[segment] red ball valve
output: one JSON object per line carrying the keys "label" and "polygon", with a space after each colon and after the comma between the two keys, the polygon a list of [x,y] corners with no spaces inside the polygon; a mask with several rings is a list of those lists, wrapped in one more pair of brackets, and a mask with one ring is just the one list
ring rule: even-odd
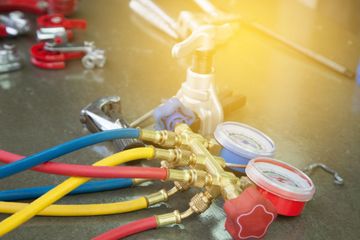
{"label": "red ball valve", "polygon": [[276,209],[269,200],[265,199],[257,190],[256,187],[250,187],[245,189],[241,195],[234,199],[227,200],[224,205],[224,209],[227,215],[225,226],[226,230],[230,233],[235,240],[252,239],[259,239],[263,237],[266,233],[270,225],[275,219],[277,215]]}
{"label": "red ball valve", "polygon": [[86,29],[87,22],[83,19],[71,19],[65,18],[63,14],[47,14],[49,15],[45,15],[38,17],[37,21],[38,27],[63,27],[68,30],[77,29]]}
{"label": "red ball valve", "polygon": [[78,0],[0,0],[0,11],[13,11],[17,10],[25,12],[28,12],[40,15],[47,13],[60,13],[65,15],[69,15],[73,13],[77,8]]}
{"label": "red ball valve", "polygon": [[36,14],[42,14],[46,13],[48,4],[47,1],[43,0],[3,0],[1,1],[0,2],[0,12],[16,11],[18,10],[19,11],[28,12]]}

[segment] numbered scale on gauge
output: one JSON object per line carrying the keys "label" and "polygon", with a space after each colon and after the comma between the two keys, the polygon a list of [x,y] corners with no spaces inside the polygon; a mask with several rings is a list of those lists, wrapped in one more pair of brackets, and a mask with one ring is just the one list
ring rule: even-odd
{"label": "numbered scale on gauge", "polygon": [[256,158],[249,162],[245,170],[247,175],[257,186],[262,195],[271,201],[277,209],[279,215],[294,216],[300,215],[305,205],[305,203],[312,199],[315,192],[315,187],[311,179],[304,173],[300,170],[284,162],[275,159],[267,158]]}

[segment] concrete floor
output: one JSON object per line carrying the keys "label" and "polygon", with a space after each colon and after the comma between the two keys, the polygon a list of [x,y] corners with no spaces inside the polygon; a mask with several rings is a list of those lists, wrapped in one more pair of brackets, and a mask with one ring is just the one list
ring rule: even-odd
{"label": "concrete floor", "polygon": [[[335,186],[331,176],[319,170],[311,175],[317,189],[314,199],[308,203],[302,215],[294,218],[279,217],[269,230],[265,239],[360,239],[360,178],[360,89],[355,82],[332,71],[257,32],[245,27],[216,53],[216,86],[234,89],[247,96],[247,106],[226,117],[226,120],[239,121],[260,129],[272,137],[277,145],[277,158],[301,168],[313,162],[322,162],[337,170],[345,179],[345,186]],[[70,62],[65,70],[57,71],[40,70],[29,64],[28,49],[35,37],[23,37],[10,41],[18,44],[26,59],[25,68],[21,71],[0,75],[0,149],[27,155],[85,134],[79,122],[79,110],[88,103],[102,96],[117,95],[122,97],[124,115],[131,121],[159,103],[161,99],[174,95],[185,77],[187,61],[172,59],[170,48],[175,42],[153,29],[129,10],[127,1],[111,0],[103,1],[87,0],[82,2],[76,17],[88,19],[88,31],[76,33],[76,40],[94,40],[99,47],[107,50],[108,63],[104,69],[85,71],[78,61]],[[284,0],[260,1],[247,0],[243,1],[217,1],[225,9],[242,14],[249,19],[256,20],[283,35],[355,70],[360,56],[360,28],[359,1],[353,0],[288,1]],[[112,216],[59,218],[51,217],[37,217],[1,239],[88,239],[107,230],[141,217],[169,212],[175,209],[185,209],[192,192],[179,194],[167,203],[144,211]],[[230,239],[230,235],[224,230],[225,216],[222,209],[223,200],[217,200],[207,212],[184,221],[183,225],[164,228],[140,234],[128,239]],[[92,203],[120,201],[156,191],[163,187],[164,183],[155,183],[150,186],[63,198],[60,203]],[[64,177],[27,172],[1,180],[0,189],[10,189],[59,183]],[[110,153],[112,146],[104,144],[85,149],[58,160],[66,162],[89,164]],[[180,9],[199,11],[191,1],[158,1],[172,16],[176,16]],[[315,8],[310,7],[313,2],[318,2]],[[2,220],[7,215],[0,215]]]}

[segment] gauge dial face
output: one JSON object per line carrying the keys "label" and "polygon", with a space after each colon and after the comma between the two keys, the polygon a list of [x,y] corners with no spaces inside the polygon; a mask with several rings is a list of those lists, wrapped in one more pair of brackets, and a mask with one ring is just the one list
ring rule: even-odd
{"label": "gauge dial face", "polygon": [[284,187],[289,188],[288,187],[301,189],[306,188],[308,188],[310,185],[308,181],[302,177],[297,173],[286,168],[284,168],[280,166],[265,162],[257,162],[256,164],[256,168],[268,179],[276,184],[280,185]]}
{"label": "gauge dial face", "polygon": [[245,170],[247,175],[257,186],[282,198],[295,201],[305,202],[311,200],[315,192],[315,187],[311,180],[307,175],[297,168],[292,166],[287,163],[271,158],[260,157],[251,160],[248,164]]}
{"label": "gauge dial face", "polygon": [[264,153],[270,153],[274,151],[274,146],[272,142],[263,134],[255,129],[251,128],[233,124],[227,124],[223,125],[221,130],[231,144],[239,148],[250,152],[259,154]]}

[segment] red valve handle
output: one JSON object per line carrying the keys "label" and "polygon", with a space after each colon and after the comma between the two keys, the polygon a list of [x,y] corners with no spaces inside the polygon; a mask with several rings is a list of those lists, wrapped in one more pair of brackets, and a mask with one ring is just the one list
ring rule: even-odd
{"label": "red valve handle", "polygon": [[40,43],[35,44],[31,47],[30,52],[31,56],[41,61],[48,62],[67,61],[65,60],[77,59],[81,58],[86,54],[83,52],[67,52],[65,53],[48,51],[44,49],[45,43],[42,42]]}
{"label": "red valve handle", "polygon": [[51,13],[61,13],[65,15],[69,15],[73,13],[76,9],[78,0],[47,0],[48,4],[48,12]]}
{"label": "red valve handle", "polygon": [[85,54],[84,52],[67,52],[65,53],[48,51],[44,49],[45,43],[41,42],[32,46],[30,50],[31,60],[31,61],[35,66],[46,69],[61,69],[65,67],[65,61],[69,60],[82,58]]}
{"label": "red valve handle", "polygon": [[69,15],[73,13],[76,9],[78,0],[0,0],[0,11],[13,11],[18,10],[33,13],[39,15],[47,13],[45,12],[56,13],[61,13],[65,15]]}
{"label": "red valve handle", "polygon": [[28,12],[36,14],[43,14],[47,11],[46,6],[41,3],[45,1],[33,0],[3,0],[1,1],[0,2],[0,11],[13,11],[18,10],[26,12]]}
{"label": "red valve handle", "polygon": [[252,239],[256,238],[258,239],[264,237],[270,225],[275,219],[277,215],[276,209],[269,200],[263,198],[261,194],[257,191],[255,187],[250,187],[245,189],[241,195],[234,199],[227,200],[224,205],[224,209],[227,215],[225,226],[226,230],[230,233],[235,240]]}
{"label": "red valve handle", "polygon": [[37,19],[38,26],[41,27],[63,27],[66,29],[85,29],[87,24],[86,20],[80,19],[69,19],[65,18],[63,14],[51,14],[47,15],[41,16]]}
{"label": "red valve handle", "polygon": [[0,24],[0,37],[7,37],[8,35],[6,28],[7,27],[3,24]]}
{"label": "red valve handle", "polygon": [[31,57],[31,63],[36,66],[40,68],[47,69],[55,70],[57,69],[61,69],[65,68],[65,63],[64,61],[54,62],[47,62],[41,61],[33,57]]}

